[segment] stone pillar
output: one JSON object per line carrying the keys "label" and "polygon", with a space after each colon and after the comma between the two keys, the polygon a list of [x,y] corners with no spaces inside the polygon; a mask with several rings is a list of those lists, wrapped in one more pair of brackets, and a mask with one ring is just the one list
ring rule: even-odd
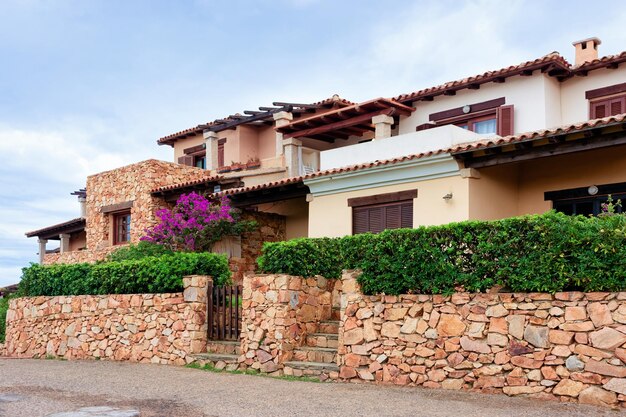
{"label": "stone pillar", "polygon": [[190,337],[190,354],[201,353],[205,353],[207,346],[207,317],[206,317],[208,297],[208,286],[213,283],[212,277],[201,275],[193,275],[183,277],[183,297],[185,302],[190,303],[192,309],[194,313],[190,322],[186,323],[186,329],[189,333]]}
{"label": "stone pillar", "polygon": [[[293,119],[293,114],[285,111],[274,113],[273,117],[275,121],[275,127],[278,128],[286,125],[290,123]],[[276,132],[276,156],[283,155],[283,134],[279,132]]]}
{"label": "stone pillar", "polygon": [[375,135],[374,139],[381,139],[391,137],[391,126],[393,125],[394,121],[393,117],[386,115],[383,114],[372,117],[372,122],[375,127]]}
{"label": "stone pillar", "polygon": [[43,264],[45,255],[46,253],[46,245],[48,241],[47,239],[40,239],[42,238],[38,239],[39,247],[39,263],[42,264]]}
{"label": "stone pillar", "polygon": [[295,177],[301,175],[302,163],[302,143],[299,139],[290,138],[283,140],[284,151],[285,157],[285,163],[287,168],[287,172],[289,177]]}
{"label": "stone pillar", "polygon": [[69,251],[70,235],[71,234],[61,234],[59,235],[60,239],[60,253],[64,253]]}
{"label": "stone pillar", "polygon": [[205,140],[205,150],[206,154],[205,156],[206,166],[206,170],[216,170],[218,167],[218,136],[217,132],[209,131],[204,131],[203,136]]}

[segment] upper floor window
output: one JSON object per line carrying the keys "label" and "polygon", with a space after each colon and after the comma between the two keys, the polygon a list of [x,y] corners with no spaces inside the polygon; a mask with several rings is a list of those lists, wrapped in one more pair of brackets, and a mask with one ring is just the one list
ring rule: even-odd
{"label": "upper floor window", "polygon": [[591,119],[607,117],[616,115],[626,113],[626,83],[623,83],[597,89],[586,91],[585,96],[589,101],[589,115]]}
{"label": "upper floor window", "polygon": [[205,155],[197,155],[199,156],[194,156],[194,166],[198,168],[205,169],[206,169],[206,159]]}
{"label": "upper floor window", "polygon": [[113,216],[114,224],[114,230],[113,243],[116,245],[126,243],[130,241],[131,220],[131,216],[130,211],[125,211],[127,212],[118,213]]}
{"label": "upper floor window", "polygon": [[430,114],[429,117],[430,123],[418,126],[416,130],[423,130],[429,128],[445,125],[455,125],[479,134],[497,134],[501,136],[513,135],[514,131],[514,107],[511,105],[505,105],[505,97],[478,103],[470,104],[461,107]]}
{"label": "upper floor window", "polygon": [[405,228],[413,228],[413,198],[417,197],[417,190],[409,190],[400,192],[376,195],[367,197],[353,198],[348,200],[348,205],[352,207],[352,229],[353,234],[365,233],[367,232],[378,233],[386,229]]}

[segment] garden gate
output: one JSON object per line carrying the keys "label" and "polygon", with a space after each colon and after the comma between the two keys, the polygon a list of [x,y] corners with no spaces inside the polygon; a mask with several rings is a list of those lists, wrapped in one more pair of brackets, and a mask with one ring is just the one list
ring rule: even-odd
{"label": "garden gate", "polygon": [[214,286],[209,282],[208,291],[208,312],[207,316],[208,330],[208,340],[238,340],[241,329],[241,315],[242,285],[236,285]]}

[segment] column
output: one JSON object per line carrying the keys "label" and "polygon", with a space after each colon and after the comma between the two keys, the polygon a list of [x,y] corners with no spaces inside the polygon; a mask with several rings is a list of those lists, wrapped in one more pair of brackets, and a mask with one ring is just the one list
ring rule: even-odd
{"label": "column", "polygon": [[372,117],[372,122],[375,127],[375,135],[374,139],[381,139],[391,137],[391,126],[393,125],[394,121],[393,117],[383,114]]}
{"label": "column", "polygon": [[59,235],[60,239],[60,253],[64,253],[69,251],[69,248],[70,234],[61,234]]}
{"label": "column", "polygon": [[[275,121],[275,128],[279,128],[288,124],[293,120],[293,114],[285,111],[274,113],[273,117]],[[283,155],[283,134],[279,132],[276,132],[276,156]]]}
{"label": "column", "polygon": [[289,177],[295,177],[301,175],[301,166],[302,144],[300,140],[292,138],[286,139],[282,142],[284,148],[285,160],[287,171]]}
{"label": "column", "polygon": [[43,264],[45,255],[46,253],[46,245],[48,241],[47,239],[43,239],[39,238],[38,240],[39,246],[39,263],[42,264]]}
{"label": "column", "polygon": [[217,132],[209,131],[204,131],[203,136],[205,140],[205,149],[206,153],[205,157],[207,170],[216,170],[218,167],[218,136]]}

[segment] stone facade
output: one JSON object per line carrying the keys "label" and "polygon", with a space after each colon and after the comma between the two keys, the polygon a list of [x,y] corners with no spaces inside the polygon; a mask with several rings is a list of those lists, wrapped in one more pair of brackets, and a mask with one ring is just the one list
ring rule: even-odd
{"label": "stone facade", "polygon": [[109,207],[117,204],[131,204],[131,224],[130,241],[136,243],[144,234],[144,230],[158,223],[154,212],[161,208],[170,207],[163,198],[152,197],[151,191],[163,186],[210,177],[210,171],[152,159],[118,168],[114,170],[98,173],[87,178],[86,223],[86,250],[68,252],[61,254],[47,254],[44,259],[44,264],[59,263],[92,262],[104,259],[106,255],[116,248],[113,244],[112,231],[112,214],[103,212],[103,208]]}
{"label": "stone facade", "polygon": [[614,407],[626,407],[626,293],[584,293],[574,292],[550,294],[479,294],[457,293],[450,296],[433,295],[365,296],[360,292],[355,272],[344,272],[341,323],[339,334],[339,352],[340,378],[352,381],[366,381],[454,390],[462,389],[515,396],[522,395],[564,402],[576,402]]}
{"label": "stone facade", "polygon": [[284,216],[270,213],[256,212],[247,210],[242,213],[242,220],[248,221],[253,220],[258,223],[258,229],[246,234],[241,237],[241,257],[231,257],[229,261],[233,281],[238,282],[242,282],[245,273],[255,273],[257,267],[256,260],[261,254],[262,246],[264,242],[274,242],[286,240],[286,220]]}
{"label": "stone facade", "polygon": [[272,373],[283,369],[284,363],[294,358],[294,350],[305,343],[307,334],[317,333],[320,322],[331,318],[332,313],[333,299],[338,300],[337,280],[328,280],[320,276],[308,279],[283,275],[248,275],[244,278],[243,289],[243,301],[240,367],[244,369],[250,368]]}
{"label": "stone facade", "polygon": [[209,277],[203,276],[184,276],[184,292],[167,294],[68,296],[21,298],[11,300],[7,320],[5,355],[12,357],[27,358],[51,356],[72,359],[96,358],[140,362],[183,365],[192,361],[191,354],[205,352],[207,329],[206,318],[207,288]]}

